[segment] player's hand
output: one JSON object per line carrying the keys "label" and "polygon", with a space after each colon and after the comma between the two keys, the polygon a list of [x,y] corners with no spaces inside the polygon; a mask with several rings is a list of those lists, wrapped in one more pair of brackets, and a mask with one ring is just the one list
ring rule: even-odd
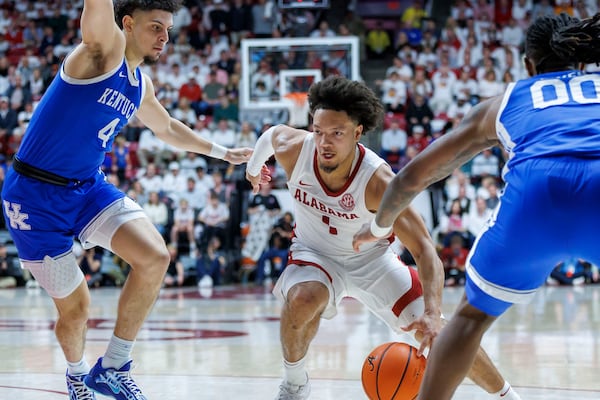
{"label": "player's hand", "polygon": [[246,178],[252,186],[252,189],[254,194],[258,193],[260,189],[260,185],[268,184],[271,180],[270,169],[265,165],[263,165],[260,174],[256,176],[252,176],[246,171]]}
{"label": "player's hand", "polygon": [[228,149],[227,153],[225,156],[224,160],[230,163],[235,165],[244,163],[248,162],[254,150],[250,148],[234,148],[232,149]]}
{"label": "player's hand", "polygon": [[370,227],[370,223],[365,223],[358,232],[354,234],[352,244],[353,248],[355,252],[359,252],[359,248],[362,244],[378,240],[378,238],[373,235]]}
{"label": "player's hand", "polygon": [[418,351],[418,355],[422,355],[426,348],[430,347],[442,328],[443,324],[440,315],[434,315],[426,312],[407,326],[402,328],[404,331],[409,332],[415,330],[418,332],[415,336],[420,342],[420,347]]}

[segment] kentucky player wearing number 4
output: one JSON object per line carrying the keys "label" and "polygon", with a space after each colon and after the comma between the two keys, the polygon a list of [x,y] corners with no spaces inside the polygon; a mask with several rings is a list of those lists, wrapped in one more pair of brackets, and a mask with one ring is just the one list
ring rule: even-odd
{"label": "kentucky player wearing number 4", "polygon": [[[600,73],[583,74],[580,70],[583,64],[600,62],[600,15],[580,21],[565,14],[538,18],[528,29],[525,42],[525,63],[530,77],[509,85],[504,95],[484,102],[474,108],[455,129],[429,146],[396,175],[385,192],[376,217],[376,226],[389,228],[417,194],[430,185],[443,178],[484,149],[501,143],[510,156],[504,171],[505,190],[493,216],[476,240],[467,261],[466,294],[453,317],[434,342],[418,398],[422,400],[449,400],[472,364],[483,335],[495,320],[513,304],[529,302],[557,263],[571,256],[583,258],[595,264],[600,263],[600,249],[598,242],[600,183]],[[365,224],[355,236],[355,246],[377,239],[378,234]]]}
{"label": "kentucky player wearing number 4", "polygon": [[[81,20],[82,43],[70,53],[36,109],[4,184],[2,195],[7,225],[16,245],[23,267],[29,269],[39,283],[53,299],[58,311],[55,332],[68,364],[66,379],[70,399],[94,399],[97,392],[119,399],[146,399],[130,376],[131,351],[136,335],[157,297],[169,260],[169,254],[163,240],[139,206],[106,180],[99,168],[121,128],[135,115],[161,139],[170,144],[188,151],[205,154],[237,164],[247,161],[253,150],[245,148],[229,149],[203,140],[182,123],[172,118],[156,99],[152,81],[137,68],[142,62],[149,64],[156,62],[169,38],[174,13],[180,6],[180,1],[122,0],[113,0],[85,0]],[[86,246],[101,246],[114,252],[131,265],[132,269],[121,293],[115,327],[106,352],[91,371],[83,355],[90,300],[88,288],[71,250],[74,235]]]}
{"label": "kentucky player wearing number 4", "polygon": [[[247,177],[256,193],[264,177],[260,174],[272,154],[286,172],[288,188],[294,201],[294,214],[296,219],[288,263],[274,289],[274,294],[284,301],[280,329],[284,360],[285,377],[276,400],[300,400],[309,398],[310,386],[305,366],[308,348],[318,329],[320,318],[333,318],[343,297],[350,296],[359,300],[397,332],[415,321],[419,321],[418,338],[422,340],[421,352],[430,344],[442,326],[440,306],[444,274],[432,240],[420,216],[410,208],[396,219],[393,231],[413,255],[418,265],[418,272],[402,264],[397,255],[391,250],[392,230],[388,229],[380,240],[363,248],[360,254],[355,253],[352,247],[352,236],[363,223],[372,221],[386,186],[394,175],[389,165],[372,151],[358,143],[362,135],[376,128],[383,118],[383,107],[378,98],[366,85],[340,77],[332,77],[315,84],[309,90],[308,100],[313,120],[314,131],[310,132],[280,125],[263,132],[256,145],[255,152],[247,166]],[[476,365],[472,370],[471,379],[496,398],[505,392],[505,400],[520,399],[481,350]]]}

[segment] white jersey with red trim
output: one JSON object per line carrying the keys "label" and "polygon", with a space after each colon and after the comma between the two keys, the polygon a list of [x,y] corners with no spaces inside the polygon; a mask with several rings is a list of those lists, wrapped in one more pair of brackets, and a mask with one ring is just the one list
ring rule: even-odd
{"label": "white jersey with red trim", "polygon": [[[317,164],[316,153],[316,147],[312,132],[306,137],[298,159],[287,185],[295,204],[294,210],[296,223],[293,242],[299,242],[310,249],[321,252],[330,256],[357,256],[352,247],[353,235],[360,229],[363,224],[368,223],[375,217],[375,213],[368,210],[365,203],[365,191],[368,183],[375,172],[385,161],[369,149],[359,144],[357,148],[358,159],[355,164],[347,183],[343,188],[335,192],[328,190],[321,179]],[[374,243],[363,245],[359,254],[363,256],[368,255],[368,250],[385,246],[389,246],[390,240],[384,239]]]}

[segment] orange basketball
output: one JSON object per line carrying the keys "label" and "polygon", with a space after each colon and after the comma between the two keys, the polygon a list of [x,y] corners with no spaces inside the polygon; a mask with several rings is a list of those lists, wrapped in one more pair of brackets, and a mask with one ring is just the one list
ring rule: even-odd
{"label": "orange basketball", "polygon": [[380,345],[372,350],[363,363],[361,380],[364,390],[370,400],[412,400],[417,398],[426,363],[426,358],[422,356],[417,356],[417,349],[409,344],[398,342],[391,342]]}

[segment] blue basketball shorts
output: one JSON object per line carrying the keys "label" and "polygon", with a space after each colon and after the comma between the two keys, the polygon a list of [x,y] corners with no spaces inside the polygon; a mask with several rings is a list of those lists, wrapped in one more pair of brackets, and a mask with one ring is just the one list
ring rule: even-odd
{"label": "blue basketball shorts", "polygon": [[9,168],[2,192],[3,207],[6,224],[16,245],[20,260],[35,261],[42,260],[45,256],[56,257],[71,251],[74,236],[78,236],[87,225],[92,223],[98,214],[107,207],[126,195],[111,183],[105,181],[105,175],[99,172],[89,179],[77,185],[61,186],[43,182],[22,175]]}
{"label": "blue basketball shorts", "polygon": [[469,303],[490,315],[498,316],[514,303],[528,303],[543,284],[556,264],[569,257],[578,257],[600,266],[600,248],[598,244],[597,233],[600,226],[600,160],[560,157],[525,161],[511,168],[505,175],[506,184],[500,203],[486,227],[478,236],[471,250],[467,263],[466,295]]}

